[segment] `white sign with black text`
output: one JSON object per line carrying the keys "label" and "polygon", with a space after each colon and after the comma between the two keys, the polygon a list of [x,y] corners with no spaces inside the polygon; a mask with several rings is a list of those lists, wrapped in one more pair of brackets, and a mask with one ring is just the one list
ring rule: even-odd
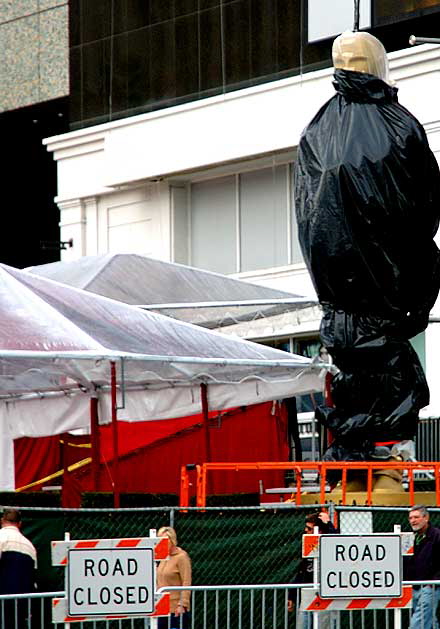
{"label": "white sign with black text", "polygon": [[102,548],[72,549],[68,551],[67,575],[68,583],[68,611],[71,616],[87,616],[147,614],[154,612],[154,559],[153,548]]}
{"label": "white sign with black text", "polygon": [[319,594],[321,598],[366,598],[399,597],[402,591],[402,567],[401,538],[399,534],[373,534],[357,536],[335,535],[321,535],[319,541],[319,577],[320,587]]}

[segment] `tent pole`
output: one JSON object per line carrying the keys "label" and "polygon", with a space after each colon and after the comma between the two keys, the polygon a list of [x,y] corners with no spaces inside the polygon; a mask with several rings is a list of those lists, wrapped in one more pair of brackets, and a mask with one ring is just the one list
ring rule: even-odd
{"label": "tent pole", "polygon": [[64,431],[64,433],[60,435],[60,458],[61,468],[63,472],[61,484],[61,507],[69,507],[67,495],[68,493],[67,488],[70,480],[69,476],[67,451],[67,447],[68,433]]}
{"label": "tent pole", "polygon": [[209,412],[207,390],[207,386],[205,383],[201,383],[200,387],[203,418],[204,437],[205,449],[205,462],[209,462],[211,459],[211,453],[209,433]]}
{"label": "tent pole", "polygon": [[113,439],[113,481],[114,485],[113,489],[114,497],[114,508],[120,508],[120,495],[119,472],[118,434],[117,417],[116,381],[116,365],[114,361],[111,361],[111,415]]}
{"label": "tent pole", "polygon": [[[205,462],[210,462],[211,458],[211,451],[209,429],[209,415],[208,394],[207,383],[201,383],[200,388],[202,409],[203,419],[203,425],[205,452]],[[209,490],[212,490],[212,485],[210,484]],[[208,486],[205,487],[206,492],[208,492]],[[206,485],[208,485],[208,481],[206,479]]]}
{"label": "tent pole", "polygon": [[91,434],[92,462],[91,464],[92,468],[92,478],[94,491],[99,491],[99,481],[100,459],[100,440],[99,427],[98,404],[98,398],[93,396],[90,400],[90,412]]}

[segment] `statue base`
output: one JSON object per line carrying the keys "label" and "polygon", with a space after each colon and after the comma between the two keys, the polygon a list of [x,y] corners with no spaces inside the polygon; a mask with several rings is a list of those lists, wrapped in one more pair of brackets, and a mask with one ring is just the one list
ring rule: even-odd
{"label": "statue base", "polygon": [[[427,491],[425,492],[414,492],[414,500],[410,502],[410,494],[401,488],[400,492],[382,488],[375,488],[371,496],[372,506],[410,506],[413,504],[422,504],[426,506],[436,506],[436,493]],[[366,491],[346,491],[344,504],[348,506],[366,506],[368,496]],[[325,502],[332,502],[337,505],[342,505],[342,493],[341,489],[337,487],[333,491],[325,493]],[[310,494],[305,493],[301,495],[301,504],[320,504],[320,497],[319,493]]]}

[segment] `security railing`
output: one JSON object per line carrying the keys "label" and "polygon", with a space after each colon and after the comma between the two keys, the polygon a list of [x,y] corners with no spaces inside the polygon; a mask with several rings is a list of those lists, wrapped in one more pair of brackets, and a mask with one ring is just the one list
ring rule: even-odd
{"label": "security railing", "polygon": [[0,627],[3,629],[46,629],[51,627],[51,608],[52,598],[64,594],[63,592],[46,592],[42,593],[23,594],[5,595],[0,595]]}
{"label": "security railing", "polygon": [[420,418],[417,427],[417,434],[415,439],[416,453],[416,457],[418,461],[440,461],[440,417],[431,418]]}
{"label": "security railing", "polygon": [[[397,629],[407,626],[411,609],[360,609],[343,611],[330,609],[326,612],[306,612],[310,617],[309,624],[304,624],[303,611],[301,607],[301,592],[312,588],[310,584],[272,584],[222,585],[160,588],[159,592],[186,589],[191,591],[191,608],[189,629],[293,629],[298,626],[304,627],[313,626],[313,616],[317,615],[323,621],[326,616],[325,626],[331,629],[350,629],[355,626],[365,629]],[[2,629],[66,629],[63,623],[51,623],[51,598],[64,596],[64,592],[44,592],[46,593],[0,596],[0,620]],[[128,619],[86,620],[69,624],[71,629],[155,629],[157,620],[153,618],[132,618]]]}
{"label": "security railing", "polygon": [[[175,591],[190,590],[192,611],[189,629],[295,629],[311,629],[315,627],[324,627],[328,629],[353,629],[359,627],[363,629],[400,629],[408,627],[412,609],[407,595],[413,584],[440,587],[440,580],[420,582],[403,582],[401,600],[396,600],[394,606],[386,599],[376,599],[376,604],[381,608],[374,608],[375,599],[342,599],[326,600],[328,607],[323,611],[315,612],[305,610],[301,602],[302,597],[306,598],[305,592],[317,594],[318,584],[277,584],[193,586],[160,588],[159,593]],[[437,603],[433,597],[431,614],[435,619]],[[423,615],[418,629],[430,629],[431,625],[424,627]],[[180,627],[173,622],[172,626],[184,629],[181,621]],[[402,608],[406,602],[408,607]],[[169,621],[168,629],[172,628]]]}
{"label": "security railing", "polygon": [[[334,609],[330,607],[325,611],[317,612],[306,612],[306,618],[302,617],[304,612],[301,608],[301,599],[305,591],[310,591],[311,584],[285,584],[221,585],[161,588],[158,592],[191,590],[191,607],[189,629],[294,629],[298,627],[313,627],[313,619],[315,615],[330,629],[350,629],[358,627],[365,629],[400,629],[408,626],[411,608],[401,609],[387,609],[385,601],[383,609]],[[51,623],[51,598],[64,596],[64,592],[48,592],[46,593],[0,596],[0,626],[5,629],[67,629],[63,623]],[[71,629],[141,629],[155,629],[157,620],[153,618],[133,618],[93,621],[81,621],[70,624]],[[440,581],[425,582],[440,587]],[[236,560],[246,560],[244,556]],[[404,587],[412,584],[404,582]]]}
{"label": "security railing", "polygon": [[[440,506],[440,462],[387,461],[381,462],[362,461],[338,462],[210,462],[194,466],[196,473],[196,506],[201,507],[206,506],[208,473],[215,471],[232,471],[236,472],[254,470],[292,470],[295,474],[295,485],[292,489],[292,498],[297,505],[301,505],[303,490],[303,472],[316,471],[319,481],[319,502],[322,504],[326,502],[326,496],[328,489],[328,478],[331,473],[338,473],[340,477],[341,504],[347,504],[347,484],[350,473],[365,473],[366,497],[365,504],[373,505],[373,475],[376,470],[399,470],[406,473],[409,498],[409,503],[414,505],[415,491],[414,473],[421,470],[432,474],[435,482],[435,494],[436,506]],[[181,481],[180,504],[183,508],[189,505],[189,470],[183,465],[181,471]]]}

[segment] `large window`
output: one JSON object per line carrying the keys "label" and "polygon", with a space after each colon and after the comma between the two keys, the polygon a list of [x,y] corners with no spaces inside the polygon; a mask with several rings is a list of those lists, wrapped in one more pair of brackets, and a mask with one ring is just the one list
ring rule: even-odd
{"label": "large window", "polygon": [[[71,115],[72,128],[88,126],[218,94],[299,73],[302,63],[308,63],[307,53],[301,52],[304,5],[306,0],[70,0],[70,69],[72,102]],[[314,50],[311,63],[329,62],[328,48]]]}
{"label": "large window", "polygon": [[290,164],[285,164],[192,184],[190,194],[190,264],[202,268],[227,274],[282,266],[302,262],[294,216]]}
{"label": "large window", "polygon": [[383,23],[394,22],[403,18],[418,17],[432,12],[433,9],[440,10],[440,0],[375,0],[374,5],[374,18],[375,24],[379,25]]}

